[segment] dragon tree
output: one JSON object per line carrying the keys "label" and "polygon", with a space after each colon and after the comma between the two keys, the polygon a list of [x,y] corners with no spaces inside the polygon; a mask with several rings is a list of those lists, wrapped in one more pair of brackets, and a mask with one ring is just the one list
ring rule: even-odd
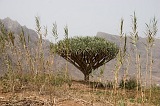
{"label": "dragon tree", "polygon": [[81,71],[84,75],[84,79],[85,81],[89,81],[89,74],[94,70],[106,63],[115,58],[117,54],[119,49],[116,44],[108,41],[102,38],[96,37],[92,37],[86,36],[88,37],[75,37],[62,40],[59,41],[56,45],[56,53],[58,54],[65,59],[71,63]]}

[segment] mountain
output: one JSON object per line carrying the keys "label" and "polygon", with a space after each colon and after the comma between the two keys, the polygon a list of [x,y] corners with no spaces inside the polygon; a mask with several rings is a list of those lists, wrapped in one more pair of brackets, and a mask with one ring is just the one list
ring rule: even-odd
{"label": "mountain", "polygon": [[[160,84],[160,70],[159,72],[160,66],[160,46],[159,48],[160,43],[160,39],[155,39],[155,45],[153,47],[153,72],[152,70],[153,75],[153,79],[154,83],[156,83]],[[146,51],[144,43],[145,45],[146,43],[146,38],[143,38],[139,37],[139,40],[137,44],[138,51],[140,55],[140,58],[141,68],[143,80],[145,79],[146,65]],[[135,54],[134,47],[131,43],[131,38],[127,36],[127,41],[126,45],[127,43],[126,49],[127,47],[127,53],[131,54],[130,55],[130,62],[127,62],[130,64],[128,68],[128,72],[130,76],[134,76],[136,74],[136,70],[135,63],[136,63],[135,58]],[[120,46],[120,43],[123,45],[124,41],[122,42],[120,42],[120,38],[120,37],[116,35],[112,35],[107,33],[102,32],[98,32],[96,36],[99,37],[103,38],[107,40],[115,43]],[[107,73],[110,73],[111,75],[110,71],[113,70],[114,70],[114,64],[116,64],[116,61],[110,61],[110,62],[106,64],[106,72],[107,72],[106,74],[107,76]],[[124,72],[124,68],[126,67],[122,67],[120,71],[120,77],[122,77]],[[124,64],[124,66],[127,66],[127,64]],[[112,75],[110,76],[113,76],[113,72]],[[109,70],[110,70],[109,72],[108,71]]]}
{"label": "mountain", "polygon": [[[20,36],[22,33],[22,28],[24,32],[24,37],[26,41],[26,45],[28,49],[30,49],[31,56],[33,57],[33,56],[36,52],[38,41],[39,36],[38,35],[34,30],[30,29],[29,29],[25,26],[21,26],[18,22],[13,20],[8,17],[7,18],[0,20],[2,24],[3,24],[5,29],[7,33],[12,32],[14,37],[14,44],[18,51],[23,55],[24,50],[25,51],[23,47],[20,42]],[[17,57],[14,55],[13,54],[14,49],[8,49],[8,47],[6,51],[9,58],[9,59],[15,68],[17,65]],[[43,43],[45,42],[45,44],[43,44],[44,51],[44,52],[47,56],[47,52],[49,47],[50,42],[46,40],[43,40]],[[20,60],[22,64],[24,63],[25,65],[25,59],[22,58],[24,57],[19,56],[19,62]],[[1,64],[0,64],[1,66],[3,62],[4,64],[3,56],[1,56],[0,59]],[[27,67],[23,69],[25,70],[24,71],[28,68]],[[1,73],[3,72],[0,69]],[[1,25],[0,27],[1,28]],[[1,33],[1,30],[0,31]]]}
{"label": "mountain", "polygon": [[[14,41],[16,46],[20,49],[21,49],[20,51],[24,51],[22,50],[23,48],[19,48],[20,43],[19,42],[19,36],[22,32],[22,28],[23,28],[24,34],[25,39],[28,41],[28,35],[30,39],[29,38],[29,43],[27,43],[28,48],[30,48],[32,57],[36,58],[35,57],[35,55],[37,52],[36,50],[38,46],[37,44],[39,36],[38,35],[34,30],[30,29],[25,26],[21,26],[18,22],[13,20],[8,17],[4,19],[0,19],[0,20],[4,25],[5,29],[9,32],[10,31],[14,33],[15,39]],[[78,70],[71,64],[69,63],[64,59],[57,55],[55,55],[53,59],[54,63],[52,67],[51,65],[51,70],[55,72],[59,71],[63,71],[65,70],[66,62],[68,65],[68,70],[69,74],[73,77],[71,78],[78,79],[83,79],[83,74]],[[43,39],[43,48],[44,58],[46,62],[47,60],[48,58],[49,60],[49,53],[50,43],[52,43],[48,41]],[[17,65],[16,60],[16,58],[15,57],[11,55],[11,51],[8,51],[8,56],[12,62],[12,64]],[[2,62],[3,64],[4,60],[1,56],[0,59],[0,72],[1,74],[6,73],[2,71],[6,69],[3,69]],[[25,64],[25,60],[23,60],[23,57],[21,60],[23,64]],[[26,70],[23,71],[27,71],[27,67],[26,66]]]}
{"label": "mountain", "polygon": [[6,18],[1,20],[1,22],[2,22],[4,26],[7,31],[10,31],[14,33],[15,39],[14,40],[16,45],[19,45],[19,36],[22,32],[22,28],[24,32],[24,36],[26,40],[27,42],[28,40],[28,36],[30,36],[29,39],[30,37],[29,41],[29,45],[27,46],[34,48],[36,47],[36,42],[38,41],[38,37],[37,33],[33,30],[32,29],[28,29],[26,26],[22,26],[16,21],[12,20],[8,17]]}

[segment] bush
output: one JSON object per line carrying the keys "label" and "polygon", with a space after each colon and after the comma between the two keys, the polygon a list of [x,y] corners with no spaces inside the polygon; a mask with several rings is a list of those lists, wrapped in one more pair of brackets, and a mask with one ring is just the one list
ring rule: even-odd
{"label": "bush", "polygon": [[113,89],[113,84],[111,81],[107,82],[106,88],[107,87],[109,89]]}
{"label": "bush", "polygon": [[113,83],[110,81],[106,82],[108,83],[98,82],[93,82],[92,85],[94,88],[99,88],[106,89],[104,88],[112,89],[113,87]]}
{"label": "bush", "polygon": [[102,88],[102,89],[106,87],[106,85],[104,83],[100,82],[93,82],[94,86],[94,88]]}
{"label": "bush", "polygon": [[124,80],[124,79],[121,80],[119,86],[120,88],[125,89],[123,88],[130,90],[135,89],[138,85],[138,88],[140,88],[140,84],[138,83],[137,85],[137,81],[135,77],[131,77],[125,81]]}

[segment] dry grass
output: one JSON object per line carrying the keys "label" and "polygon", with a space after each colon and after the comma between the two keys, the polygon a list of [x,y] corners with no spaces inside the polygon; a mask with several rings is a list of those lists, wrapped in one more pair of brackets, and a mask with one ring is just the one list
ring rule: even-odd
{"label": "dry grass", "polygon": [[[70,88],[67,83],[64,83],[60,86],[50,86],[43,89],[43,93],[40,93],[38,89],[36,90],[34,90],[32,89],[33,85],[26,85],[26,88],[15,92],[14,94],[11,92],[3,93],[1,88],[0,99],[0,105],[3,106],[8,106],[10,103],[10,106],[16,105],[17,106],[64,106],[112,106],[114,105],[113,94],[113,89],[101,88],[93,88],[93,86],[95,82],[91,82],[91,83],[83,81],[72,81],[72,84]],[[135,106],[136,100],[136,90],[126,90],[125,94],[124,91],[122,89],[118,89],[118,91],[119,93],[117,98],[116,98],[118,106]],[[154,105],[159,105],[158,101],[160,100],[160,89],[156,89],[156,87],[154,91],[155,95],[153,99],[152,97],[152,103],[156,104]],[[140,98],[141,96],[142,95],[137,95],[139,96],[138,102],[138,106],[142,106],[142,102]],[[149,97],[149,90],[146,90],[146,97],[150,98]],[[152,105],[147,103],[149,102],[146,100],[146,103],[143,104],[146,106],[150,106]],[[51,92],[47,92],[45,91],[49,89],[51,88],[54,90]],[[50,98],[50,93],[52,93],[52,98]],[[139,93],[140,94],[140,90]]]}

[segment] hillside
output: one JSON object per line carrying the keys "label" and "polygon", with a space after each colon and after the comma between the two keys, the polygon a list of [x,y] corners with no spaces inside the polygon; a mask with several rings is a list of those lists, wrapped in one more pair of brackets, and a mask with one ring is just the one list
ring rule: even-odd
{"label": "hillside", "polygon": [[[159,83],[160,85],[160,70],[159,72],[160,66],[160,46],[159,48],[160,43],[160,39],[156,39],[155,42],[155,44],[153,48],[153,62],[154,60],[153,65],[153,80],[155,83]],[[146,50],[144,45],[146,42],[146,38],[142,38],[140,37],[137,45],[140,56],[141,66],[142,74],[142,78],[145,73],[146,61]],[[127,53],[131,54],[130,55],[130,63],[128,71],[129,69],[129,75],[134,76],[132,75],[136,74],[135,61],[135,54],[133,44],[132,46],[130,37],[127,37]],[[120,40],[119,36],[115,35],[108,34],[103,32],[98,32],[96,36],[101,37],[107,40],[114,42],[118,45],[120,45]],[[106,64],[106,70],[113,70],[114,68],[115,61],[112,61]],[[123,74],[123,69],[122,67],[120,74],[121,77]],[[125,66],[128,64],[123,65]],[[107,76],[107,73],[106,74]]]}
{"label": "hillside", "polygon": [[[37,33],[34,30],[30,29],[29,29],[25,26],[21,26],[18,22],[13,20],[8,17],[6,18],[1,20],[0,18],[0,20],[4,25],[5,29],[9,32],[10,31],[14,33],[15,39],[14,41],[16,46],[22,51],[24,50],[20,47],[19,36],[22,32],[22,27],[24,31],[24,36],[27,41],[28,41],[28,35],[29,37],[29,43],[27,43],[28,48],[30,48],[32,56],[33,58],[36,53],[36,50],[38,46],[37,41],[38,43],[38,38],[39,38]],[[65,70],[66,60],[57,55],[55,55],[53,59],[54,63],[53,66],[51,66],[52,71],[55,72],[59,71],[63,71]],[[72,78],[77,79],[83,79],[83,74],[72,65],[73,64],[68,63],[69,67],[68,67],[69,69],[68,70],[72,77]],[[46,60],[49,58],[49,50],[50,42],[48,40],[44,40],[43,38],[43,50],[44,56]],[[7,52],[11,62],[16,66],[17,62],[16,64],[16,59],[12,56],[11,55],[11,51],[9,51]],[[6,69],[3,69],[2,63],[4,62],[3,58],[0,57],[0,67],[1,65],[0,71],[1,75],[6,72],[2,71]],[[24,62],[22,57],[23,64],[24,63],[25,65],[25,60]],[[28,69],[24,70],[24,71],[28,71],[26,70]]]}
{"label": "hillside", "polygon": [[[29,29],[25,26],[21,26],[17,21],[11,20],[8,16],[7,18],[0,20],[4,26],[5,29],[7,33],[12,32],[14,37],[14,45],[19,54],[23,55],[26,53],[22,53],[25,51],[23,45],[22,47],[22,43],[20,41],[20,36],[22,33],[22,28],[24,32],[24,36],[26,43],[26,47],[29,51],[31,55],[32,58],[36,53],[36,50],[38,46],[38,40],[39,36],[38,35],[34,30],[30,29]],[[13,66],[13,67],[17,67],[18,66],[17,61],[17,56],[14,55],[15,51],[13,48],[6,48],[7,55]],[[44,40],[41,42],[43,42],[44,56],[45,58],[48,54],[50,42],[48,40]],[[25,65],[26,60],[25,60],[23,56],[18,56],[20,62],[21,60],[22,65]],[[2,64],[3,64],[5,60],[4,61],[3,56],[0,57],[0,62],[1,64],[0,65],[2,66]],[[2,69],[2,67],[1,68],[0,73],[4,73],[5,69]],[[26,71],[28,68],[29,67],[24,67],[23,71]],[[4,66],[3,66],[4,68],[6,67]]]}

